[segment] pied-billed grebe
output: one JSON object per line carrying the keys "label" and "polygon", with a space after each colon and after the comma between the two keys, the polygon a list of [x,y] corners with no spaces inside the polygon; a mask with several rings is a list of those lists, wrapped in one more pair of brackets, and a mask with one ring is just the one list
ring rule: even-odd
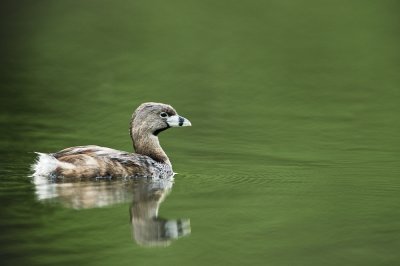
{"label": "pied-billed grebe", "polygon": [[136,153],[131,153],[93,145],[85,146],[70,147],[55,153],[49,154],[38,153],[39,155],[37,162],[33,165],[34,175],[52,177],[84,178],[103,177],[124,177],[143,176],[155,178],[165,178],[173,175],[172,166],[168,157],[159,144],[158,134],[163,131],[171,127],[176,127],[191,126],[190,121],[183,117],[178,115],[174,108],[166,104],[149,102],[141,104],[133,113],[130,125],[130,135],[132,139],[134,148]]}

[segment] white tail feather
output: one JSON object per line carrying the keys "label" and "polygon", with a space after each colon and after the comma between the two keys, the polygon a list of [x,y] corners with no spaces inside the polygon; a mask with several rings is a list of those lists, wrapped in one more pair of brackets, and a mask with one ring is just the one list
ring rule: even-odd
{"label": "white tail feather", "polygon": [[38,157],[35,164],[32,165],[32,170],[34,171],[34,175],[41,176],[48,176],[52,174],[59,167],[66,169],[72,169],[76,167],[72,164],[64,162],[61,162],[51,155],[43,153],[36,152],[37,155],[38,153]]}

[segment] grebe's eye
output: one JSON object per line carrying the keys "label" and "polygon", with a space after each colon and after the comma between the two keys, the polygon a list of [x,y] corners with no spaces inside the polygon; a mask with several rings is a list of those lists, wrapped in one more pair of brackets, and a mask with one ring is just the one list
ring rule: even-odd
{"label": "grebe's eye", "polygon": [[162,112],[161,111],[160,116],[164,118],[168,116],[169,115],[165,112]]}

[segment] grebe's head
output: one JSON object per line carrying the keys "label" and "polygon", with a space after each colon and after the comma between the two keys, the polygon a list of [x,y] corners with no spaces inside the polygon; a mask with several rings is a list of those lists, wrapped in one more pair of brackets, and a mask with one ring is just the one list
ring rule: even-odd
{"label": "grebe's head", "polygon": [[169,128],[173,127],[177,127],[192,126],[189,120],[183,117],[178,115],[175,109],[171,106],[166,104],[161,103],[147,102],[149,103],[144,103],[139,106],[132,115],[130,132],[132,137],[135,132],[142,134],[151,134],[157,136],[161,132]]}

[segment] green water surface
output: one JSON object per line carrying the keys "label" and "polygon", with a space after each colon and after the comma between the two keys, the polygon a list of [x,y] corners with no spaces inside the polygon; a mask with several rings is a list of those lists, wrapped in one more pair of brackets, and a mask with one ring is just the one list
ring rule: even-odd
{"label": "green water surface", "polygon": [[[41,1],[3,1],[1,10],[0,187],[0,243],[1,265],[345,265],[400,265],[400,231],[399,128],[400,46],[399,17],[400,5],[398,1],[340,1],[256,1],[162,0],[110,1]],[[164,247],[142,247],[132,237],[129,199],[102,207],[75,209],[61,200],[43,201],[38,198],[38,188],[31,179],[29,168],[35,157],[33,151],[52,152],[71,146],[91,144],[132,151],[128,128],[131,112],[140,104],[149,101],[169,103],[192,122],[192,128],[172,129],[160,134],[160,141],[178,174],[170,192],[160,206],[159,215],[167,219],[190,219],[191,233]]]}

